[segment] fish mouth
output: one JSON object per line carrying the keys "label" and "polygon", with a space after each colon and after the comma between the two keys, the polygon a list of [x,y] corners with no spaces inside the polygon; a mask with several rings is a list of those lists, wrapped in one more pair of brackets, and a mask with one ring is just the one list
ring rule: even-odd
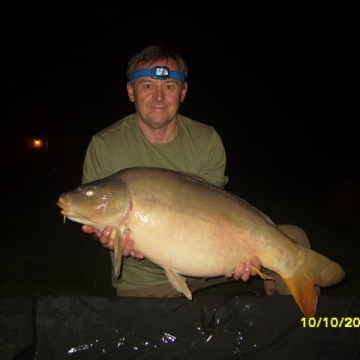
{"label": "fish mouth", "polygon": [[74,213],[74,211],[71,205],[71,202],[64,199],[60,197],[56,204],[61,210],[60,212],[63,216],[63,223],[66,223],[66,219],[69,219],[84,224],[92,224],[92,222],[86,217],[79,214]]}
{"label": "fish mouth", "polygon": [[69,209],[69,208],[66,202],[63,201],[65,200],[59,199],[60,200],[56,202],[56,205],[62,209],[60,213],[64,216],[63,222],[65,223],[66,221],[67,216]]}

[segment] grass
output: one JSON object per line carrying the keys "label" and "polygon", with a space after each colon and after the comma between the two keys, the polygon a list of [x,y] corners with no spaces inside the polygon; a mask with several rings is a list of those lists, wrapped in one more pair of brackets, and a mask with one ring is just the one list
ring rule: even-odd
{"label": "grass", "polygon": [[[31,171],[5,174],[6,185],[3,189],[3,235],[0,244],[0,297],[5,298],[30,295],[71,296],[81,295],[110,297],[116,294],[111,284],[109,252],[81,231],[80,224],[69,221],[64,224],[59,208],[55,204],[61,192],[74,188],[80,184],[80,174],[73,171],[51,171],[43,170],[39,172]],[[360,294],[360,285],[357,279],[357,264],[360,245],[358,232],[354,231],[328,228],[324,226],[322,221],[323,193],[316,198],[318,188],[308,187],[306,181],[294,192],[287,179],[275,188],[268,176],[265,184],[262,178],[246,183],[238,183],[239,189],[234,188],[236,174],[232,174],[232,190],[242,197],[241,190],[246,189],[248,195],[247,200],[269,215],[277,222],[298,224],[307,231],[313,248],[341,264],[348,275],[342,283],[326,289],[322,289],[322,293],[338,296]],[[258,278],[253,278],[246,283],[235,282],[200,291],[196,296],[219,295],[227,295],[233,292],[254,293],[264,295],[263,282]]]}

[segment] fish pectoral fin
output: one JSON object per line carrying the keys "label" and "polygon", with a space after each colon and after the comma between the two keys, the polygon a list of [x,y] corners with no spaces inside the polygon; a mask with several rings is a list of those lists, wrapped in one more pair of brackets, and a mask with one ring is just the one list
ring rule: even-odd
{"label": "fish pectoral fin", "polygon": [[183,276],[177,273],[174,269],[169,267],[165,267],[164,269],[167,276],[170,282],[175,289],[181,293],[182,293],[190,300],[192,300],[192,294],[186,283],[186,278]]}
{"label": "fish pectoral fin", "polygon": [[122,260],[121,240],[122,237],[120,233],[120,229],[119,228],[115,228],[114,231],[115,231],[114,240],[114,257],[115,263],[114,270],[115,276],[117,279],[120,275]]}
{"label": "fish pectoral fin", "polygon": [[261,272],[259,269],[253,266],[252,269],[251,275],[257,275],[261,277],[262,279],[266,280],[270,280],[274,281],[274,279],[266,274]]}

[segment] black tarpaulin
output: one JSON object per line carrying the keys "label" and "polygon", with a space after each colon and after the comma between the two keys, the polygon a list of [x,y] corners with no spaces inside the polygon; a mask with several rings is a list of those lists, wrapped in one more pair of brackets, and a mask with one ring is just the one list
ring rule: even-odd
{"label": "black tarpaulin", "polygon": [[230,298],[226,303],[219,307],[223,300],[219,297],[198,297],[192,302],[185,298],[171,299],[74,297],[35,297],[33,301],[34,315],[34,336],[31,358],[40,360],[45,359],[171,359],[275,359],[336,359],[359,359],[360,323],[360,302],[358,296],[335,297],[322,295],[319,299],[317,313],[314,318],[305,319],[291,296],[271,296],[260,298],[249,296],[238,296]]}

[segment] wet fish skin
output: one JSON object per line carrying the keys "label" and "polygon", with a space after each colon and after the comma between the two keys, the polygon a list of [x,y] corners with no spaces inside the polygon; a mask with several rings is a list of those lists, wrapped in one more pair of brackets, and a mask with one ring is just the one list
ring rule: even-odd
{"label": "wet fish skin", "polygon": [[130,230],[130,236],[134,241],[134,250],[141,253],[148,259],[163,268],[174,287],[191,299],[192,295],[182,275],[197,277],[216,277],[228,273],[234,273],[237,265],[247,261],[256,255],[261,261],[262,266],[279,274],[285,282],[305,317],[315,316],[318,297],[315,286],[330,286],[342,280],[345,274],[340,265],[315,251],[304,247],[294,242],[278,229],[269,217],[242,199],[225,190],[210,184],[195,176],[166,169],[141,167],[122,170],[106,178],[82,185],[72,191],[61,194],[57,203],[63,215],[71,220],[84,224],[89,224],[101,231],[107,224],[116,228],[113,234],[117,264],[116,268],[120,269],[121,256],[119,243],[122,237]]}

